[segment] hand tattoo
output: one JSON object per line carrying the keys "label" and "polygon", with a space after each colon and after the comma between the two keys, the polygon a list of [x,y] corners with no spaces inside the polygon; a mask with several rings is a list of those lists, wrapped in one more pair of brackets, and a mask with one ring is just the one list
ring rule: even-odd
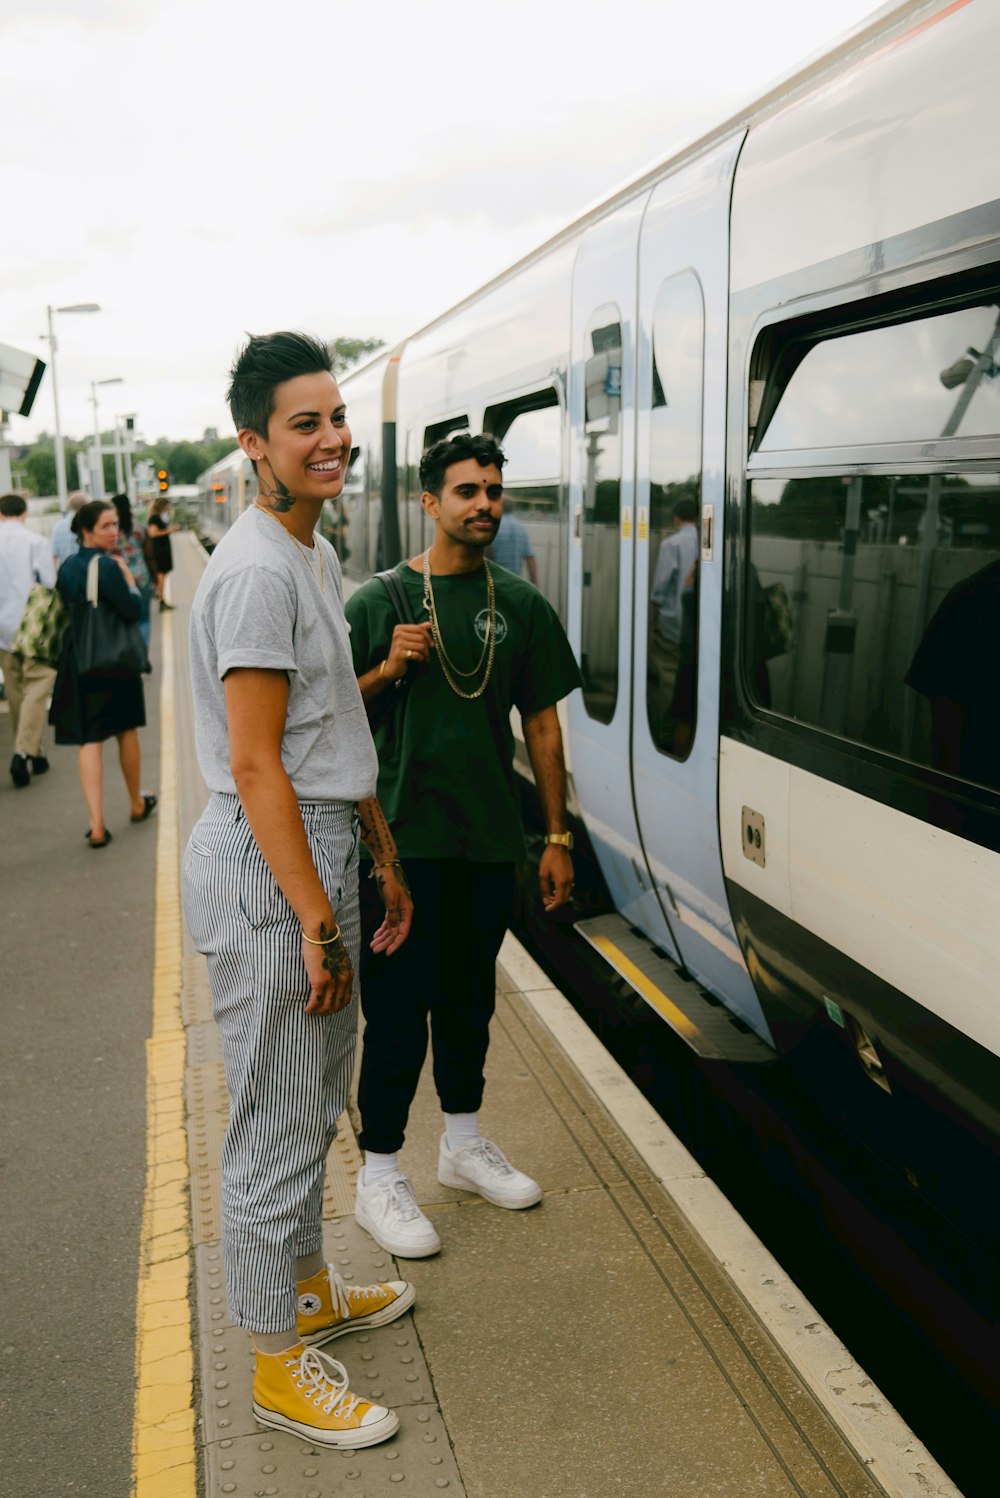
{"label": "hand tattoo", "polygon": [[[352,962],[342,939],[339,935],[337,940],[323,948],[323,968],[335,978],[352,974]],[[321,924],[320,929],[320,940],[324,941],[333,935],[333,929]]]}

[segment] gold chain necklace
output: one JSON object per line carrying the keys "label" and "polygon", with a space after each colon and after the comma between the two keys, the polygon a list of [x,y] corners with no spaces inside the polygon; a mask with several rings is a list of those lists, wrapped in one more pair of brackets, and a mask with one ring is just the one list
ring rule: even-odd
{"label": "gold chain necklace", "polygon": [[[461,671],[449,657],[445,648],[437,614],[432,584],[428,548],[423,557],[424,607],[430,618],[432,636],[443,672],[452,691],[465,700],[475,700],[484,692],[490,678],[495,656],[496,634],[496,611],[495,590],[490,563],[484,559],[488,607],[487,633],[479,661],[471,671]],[[451,673],[467,678],[477,676],[486,661],[485,675],[475,691],[467,692],[454,679]]]}
{"label": "gold chain necklace", "polygon": [[323,554],[318,541],[314,541],[313,549],[306,547],[291,531],[287,529],[273,512],[255,501],[253,506],[276,522],[285,533],[290,538],[303,554],[310,573],[313,571],[310,556],[313,551],[318,552],[319,564],[319,576],[321,592],[325,593],[325,574]]}

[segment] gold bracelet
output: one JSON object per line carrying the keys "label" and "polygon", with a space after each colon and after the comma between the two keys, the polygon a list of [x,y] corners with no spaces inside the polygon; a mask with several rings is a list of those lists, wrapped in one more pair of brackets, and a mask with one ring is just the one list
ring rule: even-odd
{"label": "gold bracelet", "polygon": [[388,657],[386,657],[381,663],[379,669],[379,676],[380,678],[384,676],[385,667],[387,663]]}
{"label": "gold bracelet", "polygon": [[334,930],[335,934],[325,939],[314,939],[307,936],[303,929],[302,936],[308,943],[316,945],[324,946],[333,944],[341,938],[341,931],[339,926],[334,922]]}
{"label": "gold bracelet", "polygon": [[398,859],[375,863],[368,875],[369,879],[374,879],[378,869],[389,867],[402,869],[402,862]]}

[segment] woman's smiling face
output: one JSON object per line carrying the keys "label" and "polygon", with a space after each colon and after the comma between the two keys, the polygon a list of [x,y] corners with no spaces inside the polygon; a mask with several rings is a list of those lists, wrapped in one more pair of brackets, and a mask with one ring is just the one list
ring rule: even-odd
{"label": "woman's smiling face", "polygon": [[275,404],[269,420],[267,438],[246,430],[239,435],[245,451],[261,465],[260,473],[262,496],[278,481],[296,498],[323,500],[337,497],[343,488],[351,452],[351,434],[346,419],[346,409],[334,377],[325,370],[295,377],[278,385],[274,390]]}

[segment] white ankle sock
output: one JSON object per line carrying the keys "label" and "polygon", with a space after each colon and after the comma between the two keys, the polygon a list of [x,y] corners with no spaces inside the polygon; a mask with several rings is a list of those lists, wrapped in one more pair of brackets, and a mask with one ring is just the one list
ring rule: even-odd
{"label": "white ankle sock", "polygon": [[382,1154],[366,1150],[363,1170],[364,1184],[371,1185],[384,1180],[389,1180],[400,1173],[399,1161],[397,1152]]}
{"label": "white ankle sock", "polygon": [[446,1135],[448,1149],[453,1153],[469,1144],[478,1142],[481,1138],[479,1130],[478,1113],[445,1113]]}

